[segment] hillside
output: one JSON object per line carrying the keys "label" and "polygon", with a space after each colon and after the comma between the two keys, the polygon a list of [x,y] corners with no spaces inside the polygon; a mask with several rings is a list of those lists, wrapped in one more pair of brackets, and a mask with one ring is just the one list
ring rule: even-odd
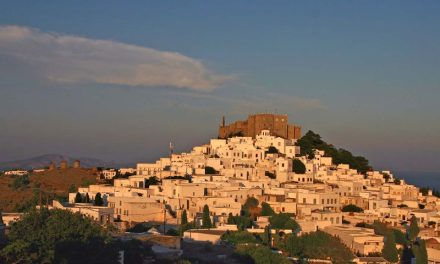
{"label": "hillside", "polygon": [[326,156],[332,157],[333,163],[338,164],[349,164],[351,168],[358,170],[360,173],[364,174],[372,168],[366,158],[361,156],[355,156],[349,151],[341,148],[337,148],[331,144],[327,143],[322,139],[320,135],[313,132],[309,130],[303,137],[298,140],[297,144],[300,148],[301,155],[313,156],[313,149],[324,150]]}
{"label": "hillside", "polygon": [[84,157],[70,157],[65,155],[59,154],[48,154],[26,159],[12,161],[0,162],[0,170],[18,169],[16,168],[27,170],[38,168],[43,168],[48,166],[52,161],[59,165],[62,160],[67,160],[68,164],[72,164],[74,160],[80,160],[81,166],[86,168],[99,167],[114,167],[117,165],[113,162],[108,162],[100,160],[100,159]]}
{"label": "hillside", "polygon": [[42,199],[45,203],[47,198],[50,200],[55,198],[60,199],[65,199],[69,190],[75,188],[88,185],[95,182],[96,174],[90,169],[78,169],[70,168],[65,170],[43,171],[45,172],[34,173],[30,174],[27,179],[15,176],[4,175],[0,175],[0,211],[7,212],[21,211],[38,203],[40,190],[42,193]]}

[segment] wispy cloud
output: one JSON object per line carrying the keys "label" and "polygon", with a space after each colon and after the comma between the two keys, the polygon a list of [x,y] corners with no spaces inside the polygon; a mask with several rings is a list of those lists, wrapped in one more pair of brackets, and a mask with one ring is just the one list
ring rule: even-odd
{"label": "wispy cloud", "polygon": [[210,91],[233,77],[212,73],[201,61],[173,52],[166,52],[140,46],[131,45],[109,40],[98,40],[75,36],[44,32],[32,28],[16,26],[0,26],[0,56],[6,56],[15,59],[34,70],[39,76],[55,82],[72,83],[92,83],[111,84],[146,87],[151,86],[168,86],[180,88],[186,88],[199,91]]}

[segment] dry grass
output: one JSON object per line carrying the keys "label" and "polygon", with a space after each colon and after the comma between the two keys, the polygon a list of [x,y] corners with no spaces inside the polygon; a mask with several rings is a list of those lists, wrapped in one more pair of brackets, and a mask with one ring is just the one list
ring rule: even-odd
{"label": "dry grass", "polygon": [[26,187],[15,190],[10,186],[13,180],[14,176],[4,175],[0,175],[0,211],[7,212],[12,212],[17,210],[21,206],[27,203],[34,198],[34,190],[39,188],[43,192],[48,193],[52,196],[67,196],[69,187],[73,184],[77,187],[81,187],[86,182],[91,183],[95,182],[96,176],[91,169],[81,169],[68,168],[70,169],[47,171],[37,173],[33,173],[29,175],[30,184]]}

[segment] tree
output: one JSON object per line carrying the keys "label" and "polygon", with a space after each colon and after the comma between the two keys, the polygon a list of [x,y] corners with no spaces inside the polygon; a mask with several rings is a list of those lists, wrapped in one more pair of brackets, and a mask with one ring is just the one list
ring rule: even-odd
{"label": "tree", "polygon": [[266,154],[275,154],[279,153],[279,151],[276,147],[272,146],[270,146],[266,152]]}
{"label": "tree", "polygon": [[412,249],[412,250],[416,258],[416,264],[424,264],[428,263],[428,259],[426,245],[425,241],[423,239],[419,239],[413,244]]}
{"label": "tree", "polygon": [[203,215],[202,219],[203,223],[202,224],[202,228],[212,228],[212,224],[210,216],[210,213],[208,205],[205,205],[203,208]]}
{"label": "tree", "polygon": [[321,136],[309,130],[303,137],[298,140],[296,144],[300,147],[300,154],[303,156],[308,156],[309,158],[313,158],[315,149],[324,151],[326,156],[332,157],[333,163],[336,164],[349,164],[351,168],[355,169],[364,174],[371,169],[371,167],[368,160],[361,156],[355,156],[350,152],[344,149],[335,147],[331,144],[329,144],[322,140]]}
{"label": "tree", "polygon": [[299,231],[299,226],[296,221],[291,218],[290,214],[284,213],[280,213],[274,215],[270,217],[270,222],[271,228],[278,229],[289,229],[294,231],[295,232]]}
{"label": "tree", "polygon": [[397,262],[399,259],[398,255],[398,251],[396,247],[395,237],[393,231],[389,230],[388,230],[386,235],[385,237],[384,246],[382,250],[382,256],[387,260],[391,262]]}
{"label": "tree", "polygon": [[100,193],[98,192],[95,197],[94,204],[96,206],[103,206],[104,202],[103,204],[103,200]]}
{"label": "tree", "polygon": [[361,208],[353,204],[348,204],[350,205],[345,205],[342,209],[341,208],[342,212],[361,212],[365,211]]}
{"label": "tree", "polygon": [[75,198],[75,203],[82,203],[83,201],[81,194],[78,192],[77,191]]}
{"label": "tree", "polygon": [[410,221],[410,226],[408,232],[408,237],[410,241],[415,241],[420,231],[418,224],[418,221],[416,217],[414,216],[413,216]]}
{"label": "tree", "polygon": [[285,251],[291,256],[299,257],[301,259],[305,258],[326,259],[330,258],[333,263],[352,263],[352,259],[354,258],[353,254],[339,239],[321,231],[317,231],[315,232],[308,233],[299,237],[294,234],[289,235],[286,240],[285,247]]}
{"label": "tree", "polygon": [[262,238],[262,240],[263,244],[270,247],[271,245],[272,238],[271,237],[271,230],[269,226],[269,225],[264,228],[264,232]]}
{"label": "tree", "polygon": [[150,176],[146,182],[146,186],[147,188],[152,185],[157,185],[159,183],[159,179],[155,176],[151,176],[151,178]]}
{"label": "tree", "polygon": [[258,242],[256,237],[253,234],[246,231],[236,231],[230,232],[232,231],[227,231],[227,232],[223,234],[221,238],[222,240],[227,242],[230,244],[235,245],[247,243],[252,243],[254,244]]}
{"label": "tree", "polygon": [[85,199],[85,203],[90,203],[90,198],[88,193],[86,193]]}
{"label": "tree", "polygon": [[26,175],[20,176],[16,176],[13,180],[10,186],[11,186],[11,188],[15,190],[22,189],[28,186],[30,182],[29,177],[27,174]]}
{"label": "tree", "polygon": [[262,209],[261,214],[263,216],[270,216],[275,215],[275,213],[273,209],[272,209],[270,205],[264,202],[260,205],[262,205]]}
{"label": "tree", "polygon": [[276,177],[276,175],[274,173],[267,171],[265,171],[265,176],[270,177],[268,178],[275,179]]}
{"label": "tree", "polygon": [[27,213],[18,221],[12,225],[8,235],[9,243],[0,253],[7,263],[118,263],[117,249],[111,243],[111,238],[107,231],[79,213],[73,213],[69,211],[56,209],[50,210],[43,208],[39,210],[33,210]]}
{"label": "tree", "polygon": [[181,217],[181,224],[184,225],[188,223],[187,214],[186,210],[183,210]]}
{"label": "tree", "polygon": [[293,172],[297,174],[303,174],[306,172],[306,168],[304,164],[304,163],[297,159],[293,159]]}
{"label": "tree", "polygon": [[258,207],[259,203],[259,202],[256,198],[252,197],[251,197],[247,198],[247,199],[244,205],[244,206],[248,208],[257,207]]}
{"label": "tree", "polygon": [[266,264],[286,264],[291,263],[286,257],[280,254],[272,252],[270,248],[262,246],[252,245],[247,245],[243,244],[238,246],[237,245],[236,253],[233,257],[238,258],[236,262],[243,263]]}
{"label": "tree", "polygon": [[71,193],[77,192],[77,188],[75,184],[71,184],[69,187],[68,192]]}
{"label": "tree", "polygon": [[218,173],[213,167],[207,166],[205,168],[205,174],[216,174]]}
{"label": "tree", "polygon": [[228,217],[228,224],[233,224],[237,226],[238,230],[245,230],[246,228],[250,228],[252,225],[252,221],[250,217],[246,216],[232,216],[232,214],[231,213]]}

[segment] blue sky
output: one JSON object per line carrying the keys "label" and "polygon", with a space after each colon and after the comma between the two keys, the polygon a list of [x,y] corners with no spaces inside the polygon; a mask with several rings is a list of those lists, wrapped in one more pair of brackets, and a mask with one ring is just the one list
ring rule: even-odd
{"label": "blue sky", "polygon": [[291,121],[319,133],[328,141],[366,157],[379,169],[440,171],[440,107],[437,101],[440,97],[440,4],[436,1],[281,1],[276,4],[266,1],[135,1],[124,3],[117,1],[34,2],[22,1],[2,1],[0,11],[0,161],[24,158],[47,153],[61,153],[73,156],[89,156],[124,162],[152,160],[166,153],[168,142],[173,139],[178,150],[188,150],[190,146],[203,143],[215,136],[220,117],[225,113],[227,120],[244,119],[249,113],[275,111],[289,114]]}

